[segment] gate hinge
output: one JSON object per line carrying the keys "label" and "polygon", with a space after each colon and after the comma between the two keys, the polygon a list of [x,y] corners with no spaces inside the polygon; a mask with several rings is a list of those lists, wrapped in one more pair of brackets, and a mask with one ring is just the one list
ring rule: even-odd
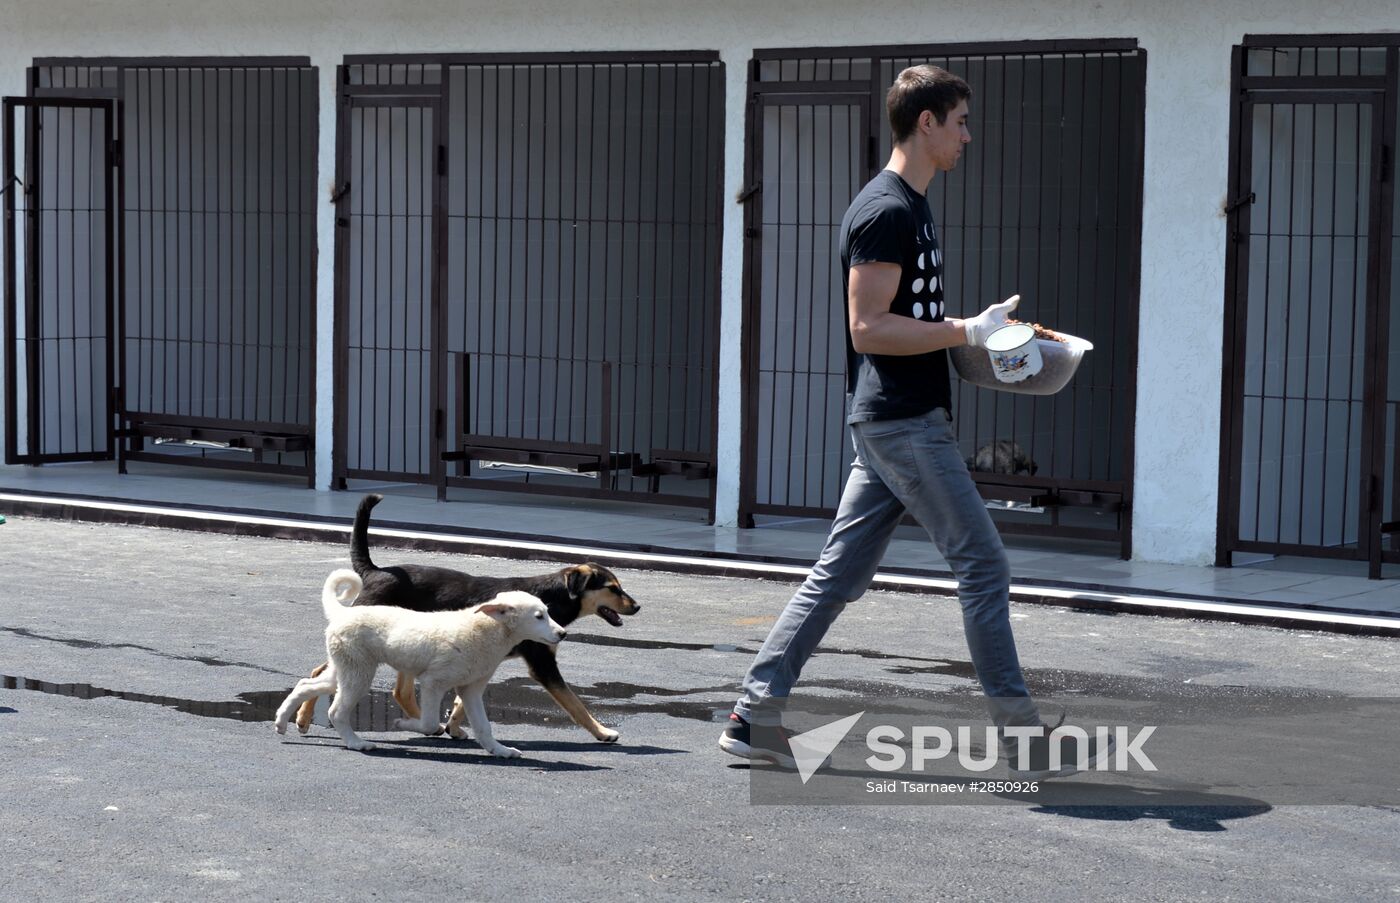
{"label": "gate hinge", "polygon": [[350,182],[346,181],[332,193],[329,203],[334,204],[338,203],[345,195],[349,193],[351,186]]}
{"label": "gate hinge", "polygon": [[759,182],[744,188],[736,195],[735,202],[739,204],[745,203],[755,195],[761,191],[763,183]]}
{"label": "gate hinge", "polygon": [[436,438],[440,440],[444,437],[444,428],[445,420],[444,411],[440,408],[434,410],[434,433]]}
{"label": "gate hinge", "polygon": [[760,237],[762,233],[760,229],[751,227],[744,228],[743,235],[745,239],[755,239]]}
{"label": "gate hinge", "polygon": [[1256,199],[1256,193],[1251,191],[1248,195],[1243,196],[1231,202],[1227,203],[1224,209],[1224,214],[1228,216],[1244,206],[1253,203]]}
{"label": "gate hinge", "polygon": [[444,176],[447,174],[447,150],[445,145],[439,144],[437,147],[437,175]]}

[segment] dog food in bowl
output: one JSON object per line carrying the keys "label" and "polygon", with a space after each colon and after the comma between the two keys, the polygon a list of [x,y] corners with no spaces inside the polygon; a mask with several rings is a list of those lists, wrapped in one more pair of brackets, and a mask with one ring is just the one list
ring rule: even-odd
{"label": "dog food in bowl", "polygon": [[963,345],[949,348],[948,352],[958,376],[964,381],[985,388],[1027,395],[1051,395],[1062,389],[1074,375],[1085,353],[1093,348],[1092,342],[1075,336],[1053,332],[1036,324],[1030,324],[1035,330],[1034,343],[1041,359],[1040,370],[1012,383],[999,378],[994,368],[993,354],[986,349]]}

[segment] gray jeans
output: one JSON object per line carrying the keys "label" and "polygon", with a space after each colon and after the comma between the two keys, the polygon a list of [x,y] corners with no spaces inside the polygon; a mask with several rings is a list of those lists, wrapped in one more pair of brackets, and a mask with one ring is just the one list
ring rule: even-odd
{"label": "gray jeans", "polygon": [[997,724],[1040,724],[1039,715],[1024,683],[1009,619],[1008,602],[1010,571],[1003,544],[960,454],[947,412],[942,408],[908,419],[862,422],[850,426],[856,456],[822,555],[773,627],[743,681],[744,695],[734,707],[739,716],[751,721],[752,707],[765,699],[788,696],[809,658],[844,607],[867,591],[899,520],[907,510],[928,533],[958,579],[958,593],[971,659]]}

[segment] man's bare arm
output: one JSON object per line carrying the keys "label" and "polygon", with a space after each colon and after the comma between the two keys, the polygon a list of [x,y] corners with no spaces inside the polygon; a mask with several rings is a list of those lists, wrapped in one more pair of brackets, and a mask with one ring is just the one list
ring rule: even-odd
{"label": "man's bare arm", "polygon": [[853,347],[857,353],[887,355],[914,355],[966,344],[962,320],[949,318],[937,323],[918,320],[890,313],[890,305],[898,290],[902,267],[892,263],[864,263],[851,267],[849,277],[848,314]]}

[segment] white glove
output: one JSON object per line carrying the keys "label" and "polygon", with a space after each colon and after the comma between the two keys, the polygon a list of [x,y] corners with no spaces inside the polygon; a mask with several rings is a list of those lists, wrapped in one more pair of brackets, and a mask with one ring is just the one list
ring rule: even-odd
{"label": "white glove", "polygon": [[985,347],[986,338],[994,331],[1005,324],[1011,312],[1015,310],[1020,300],[1021,295],[1017,294],[1000,303],[992,305],[976,316],[963,321],[967,345],[974,347]]}

